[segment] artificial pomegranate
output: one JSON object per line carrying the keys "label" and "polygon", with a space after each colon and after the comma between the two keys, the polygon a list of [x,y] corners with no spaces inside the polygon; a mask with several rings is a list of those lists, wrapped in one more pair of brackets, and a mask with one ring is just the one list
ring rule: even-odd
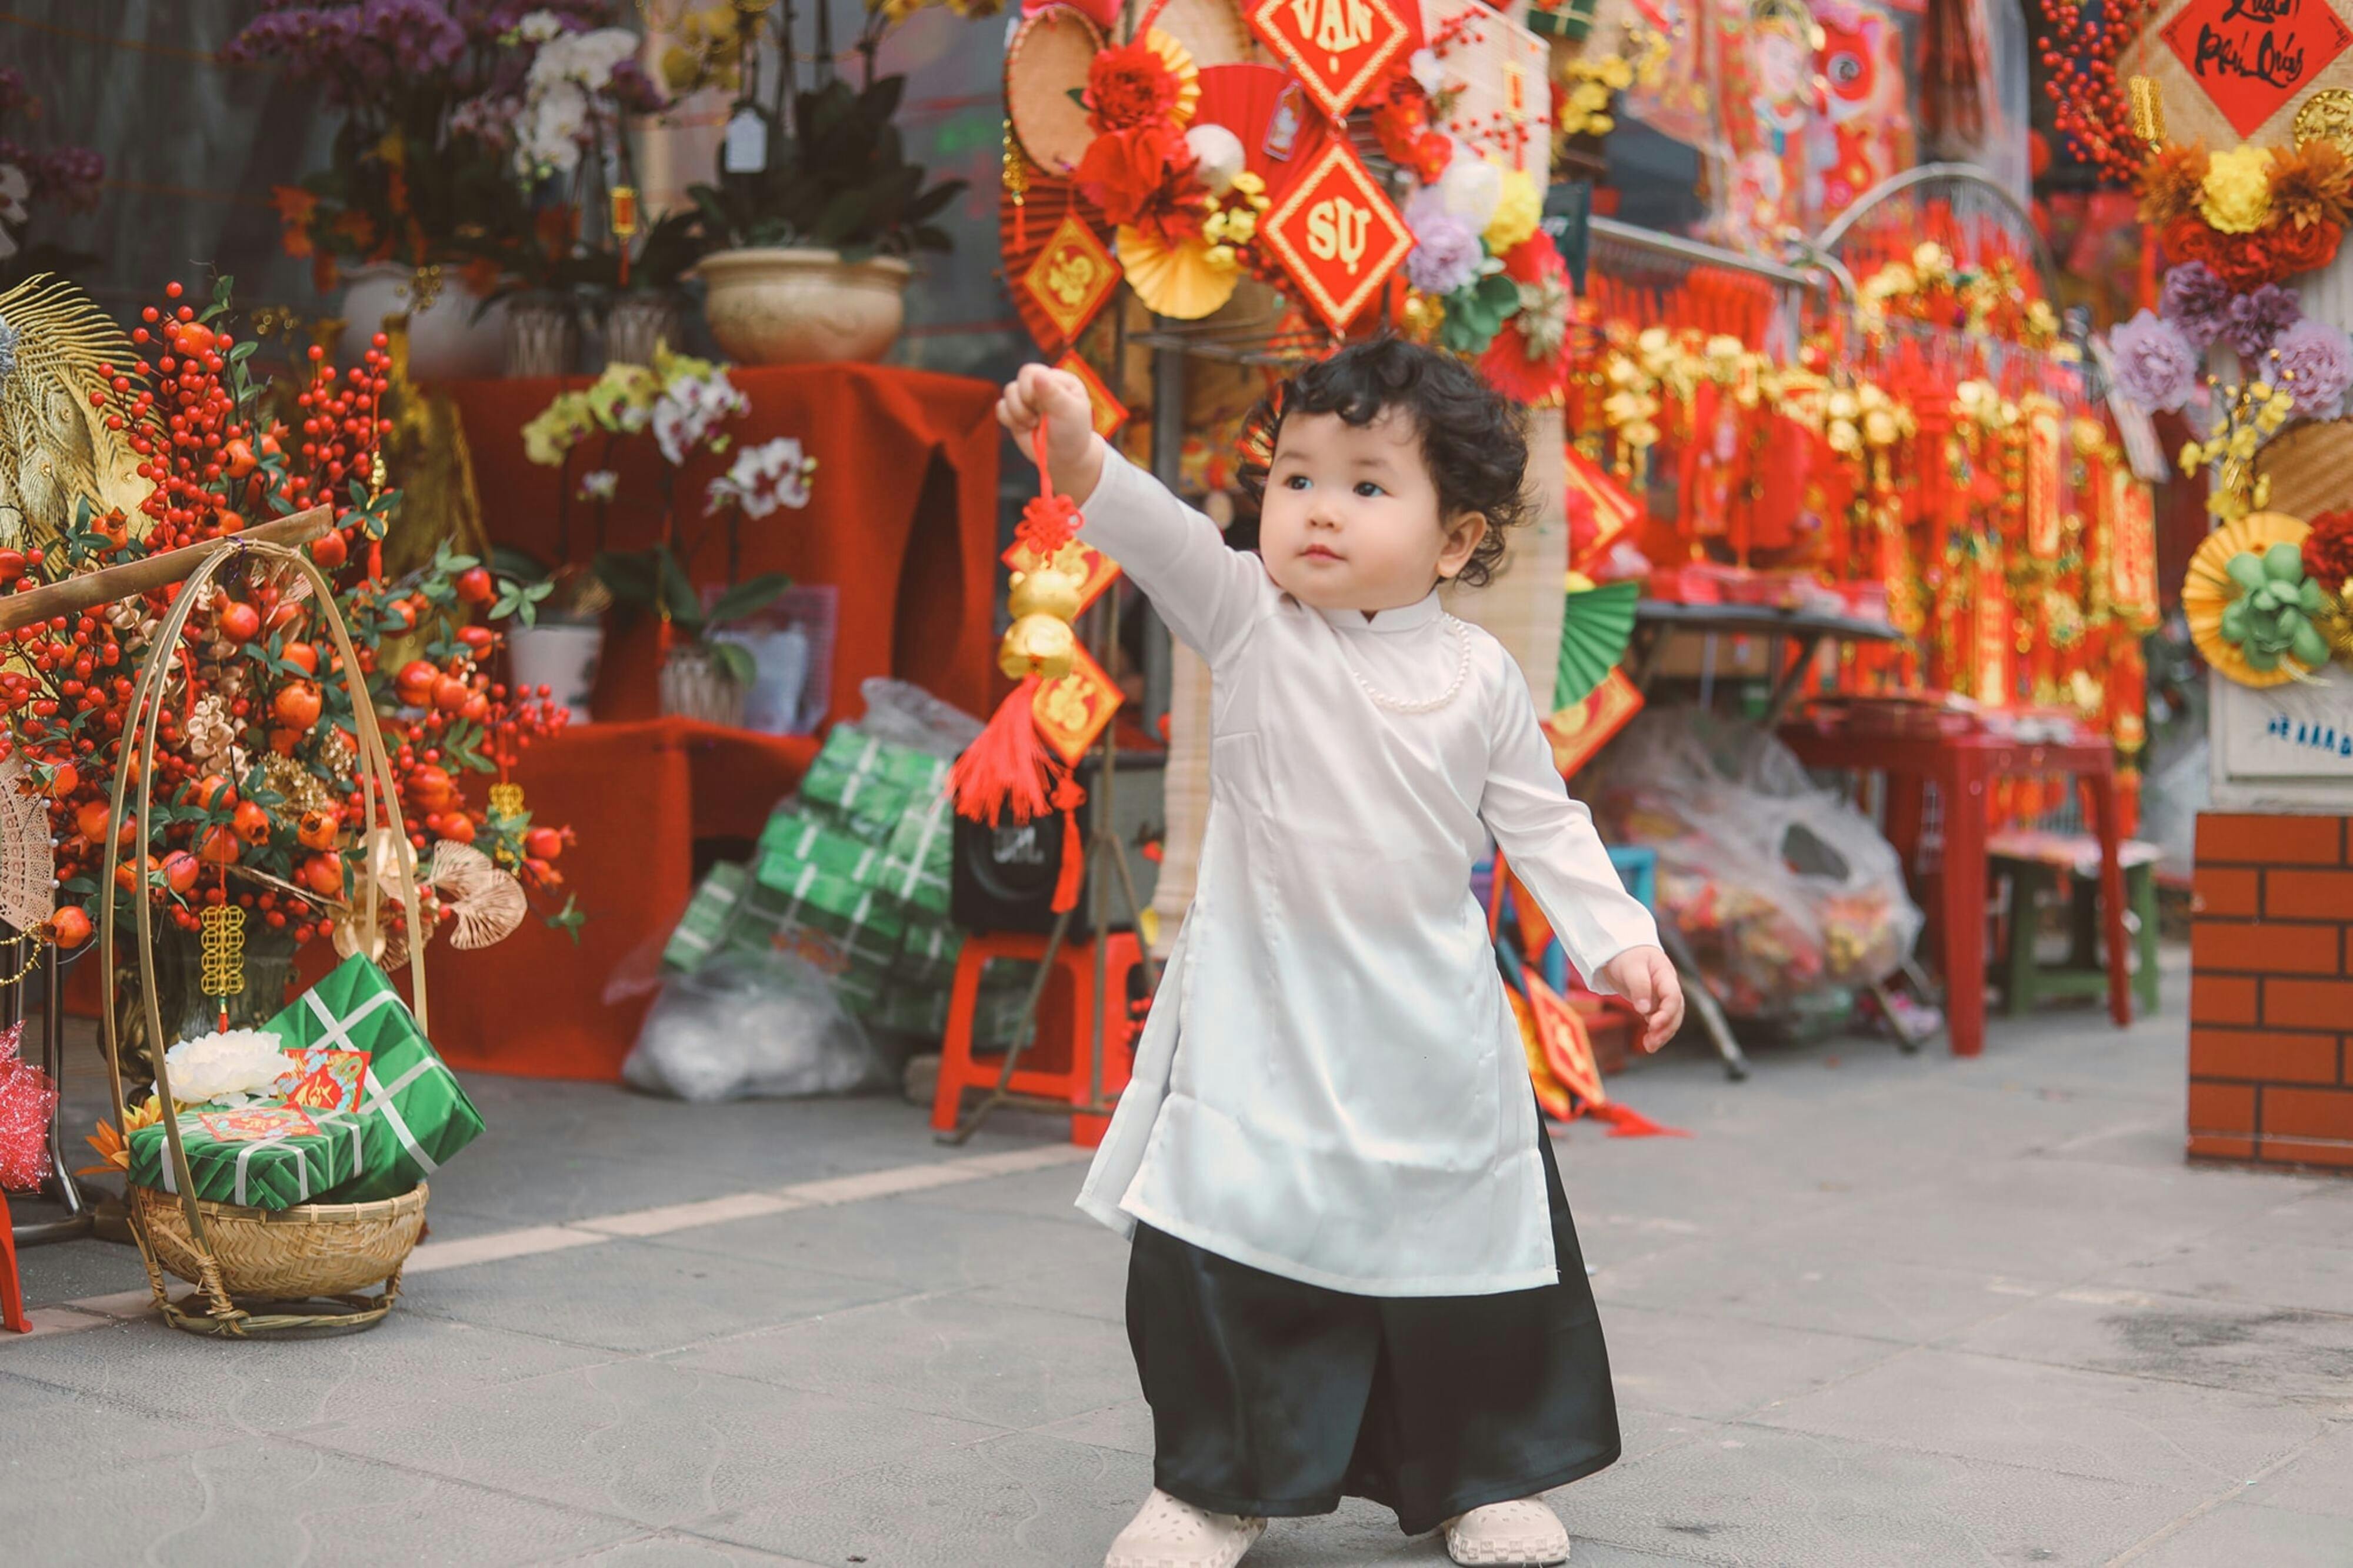
{"label": "artificial pomegranate", "polygon": [[298,838],[303,847],[315,850],[324,850],[333,847],[340,831],[341,815],[335,808],[326,807],[304,811],[298,824]]}
{"label": "artificial pomegranate", "polygon": [[199,838],[195,853],[200,861],[206,865],[225,867],[236,863],[241,855],[243,847],[237,836],[227,828],[216,826],[206,830]]}
{"label": "artificial pomegranate", "polygon": [[417,769],[408,781],[407,793],[413,805],[428,813],[445,810],[451,802],[453,792],[450,777],[443,768],[434,765],[425,765]]}
{"label": "artificial pomegranate", "polygon": [[562,834],[554,828],[535,827],[526,834],[524,840],[525,852],[531,858],[551,862],[560,857],[564,847]]}
{"label": "artificial pomegranate", "polygon": [[89,915],[79,907],[67,906],[56,910],[48,922],[51,934],[60,950],[70,951],[79,948],[92,935],[92,925]]}
{"label": "artificial pomegranate", "polygon": [[261,615],[251,605],[237,601],[228,601],[222,605],[217,621],[218,631],[222,637],[232,643],[242,644],[252,640],[259,636],[262,626]]}
{"label": "artificial pomegranate", "polygon": [[340,857],[330,854],[319,854],[311,857],[303,864],[302,881],[314,891],[325,897],[341,897],[344,889],[344,868]]}
{"label": "artificial pomegranate", "polygon": [[280,689],[273,700],[272,711],[286,726],[299,733],[307,732],[317,721],[322,710],[322,700],[319,687],[310,682],[292,682]]}
{"label": "artificial pomegranate", "polygon": [[200,862],[188,851],[175,850],[164,857],[161,868],[167,885],[173,892],[185,895],[194,889],[201,871]]}
{"label": "artificial pomegranate", "polygon": [[253,801],[244,801],[237,805],[232,818],[232,826],[237,837],[246,843],[258,847],[268,844],[271,836],[271,821],[268,811]]}
{"label": "artificial pomegranate", "polygon": [[455,579],[454,587],[460,600],[470,605],[479,605],[490,604],[493,600],[495,591],[491,574],[486,569],[477,566],[461,574]]}

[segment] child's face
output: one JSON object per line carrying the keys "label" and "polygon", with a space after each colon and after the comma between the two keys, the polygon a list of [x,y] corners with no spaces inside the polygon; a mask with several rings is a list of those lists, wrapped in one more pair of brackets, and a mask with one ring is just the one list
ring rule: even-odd
{"label": "child's face", "polygon": [[1408,412],[1390,408],[1362,427],[1330,414],[1293,414],[1283,419],[1264,495],[1259,544],[1268,573],[1278,586],[1312,608],[1373,612],[1417,604],[1442,579],[1458,574],[1485,534],[1486,520],[1476,514],[1444,519],[1436,486],[1425,462],[1417,424]]}

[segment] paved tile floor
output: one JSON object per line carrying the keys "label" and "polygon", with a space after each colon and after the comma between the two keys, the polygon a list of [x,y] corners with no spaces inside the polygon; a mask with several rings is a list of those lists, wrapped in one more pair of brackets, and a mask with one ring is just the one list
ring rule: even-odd
{"label": "paved tile floor", "polygon": [[[1121,1327],[1124,1247],[1069,1207],[1081,1176],[1045,1121],[1007,1122],[959,1152],[934,1147],[919,1111],[887,1099],[694,1109],[600,1088],[480,1079],[472,1084],[492,1130],[435,1184],[434,1235],[398,1312],[373,1334],[311,1343],[223,1344],[177,1335],[136,1310],[142,1273],[128,1250],[88,1242],[25,1255],[44,1333],[0,1344],[0,1561],[44,1564],[455,1563],[1092,1565],[1148,1485],[1150,1435]],[[1686,1045],[1613,1081],[1625,1099],[1691,1139],[1614,1140],[1580,1124],[1557,1144],[1605,1316],[1627,1441],[1621,1463],[1556,1497],[1586,1565],[2109,1563],[2336,1568],[2353,1563],[2353,1181],[2186,1166],[2181,1157],[2184,985],[2173,975],[2164,1016],[2124,1033],[2083,1012],[1998,1027],[1983,1059],[1904,1056],[1868,1039],[1761,1053],[1754,1079],[1736,1086]],[[1252,1564],[1441,1563],[1442,1547],[1359,1503],[1327,1520],[1278,1522]]]}

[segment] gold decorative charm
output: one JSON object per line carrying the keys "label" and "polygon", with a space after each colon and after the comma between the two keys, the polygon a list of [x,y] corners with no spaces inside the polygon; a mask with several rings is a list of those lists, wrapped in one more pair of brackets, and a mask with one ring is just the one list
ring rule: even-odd
{"label": "gold decorative charm", "polygon": [[2343,151],[2353,155],[2353,91],[2341,88],[2327,88],[2315,92],[2297,111],[2293,123],[2294,139],[2299,147],[2313,141],[2325,139],[2334,142]]}
{"label": "gold decorative charm", "polygon": [[[2161,151],[2166,142],[2166,124],[2160,86],[2153,78],[2136,75],[2128,79],[2131,122],[2134,132],[2154,152]],[[2301,132],[2301,120],[2299,116],[2298,128]]]}
{"label": "gold decorative charm", "polygon": [[200,915],[200,991],[206,996],[224,998],[242,994],[246,986],[243,962],[245,910],[238,906],[226,903],[207,906]]}
{"label": "gold decorative charm", "polygon": [[507,818],[520,817],[523,811],[524,795],[522,785],[510,782],[503,782],[491,785],[488,793],[488,802],[493,816]]}

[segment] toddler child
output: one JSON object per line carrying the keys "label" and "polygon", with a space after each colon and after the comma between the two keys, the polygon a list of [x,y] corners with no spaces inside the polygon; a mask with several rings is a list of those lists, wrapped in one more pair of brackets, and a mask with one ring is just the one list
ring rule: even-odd
{"label": "toddler child", "polygon": [[1109,1551],[1105,1568],[1232,1568],[1275,1517],[1327,1513],[1352,1494],[1388,1506],[1409,1534],[1442,1528],[1457,1563],[1542,1563],[1567,1558],[1568,1536],[1538,1495],[1614,1462],[1620,1446],[1604,1344],[1570,1217],[1470,872],[1491,833],[1587,978],[1630,999],[1656,1045],[1679,1024],[1683,999],[1648,911],[1623,889],[1583,806],[1566,794],[1519,667],[1495,640],[1440,608],[1442,581],[1485,582],[1528,506],[1519,412],[1457,361],[1398,340],[1354,345],[1298,375],[1258,411],[1261,547],[1249,555],[1092,434],[1087,391],[1074,376],[1032,364],[1002,395],[1000,420],[1025,438],[1044,420],[1051,476],[1083,509],[1082,538],[1117,561],[1212,672],[1210,799],[1195,894],[1118,1109],[1078,1201],[1083,1211],[1133,1237],[1126,1321],[1155,1435],[1155,1491]]}

